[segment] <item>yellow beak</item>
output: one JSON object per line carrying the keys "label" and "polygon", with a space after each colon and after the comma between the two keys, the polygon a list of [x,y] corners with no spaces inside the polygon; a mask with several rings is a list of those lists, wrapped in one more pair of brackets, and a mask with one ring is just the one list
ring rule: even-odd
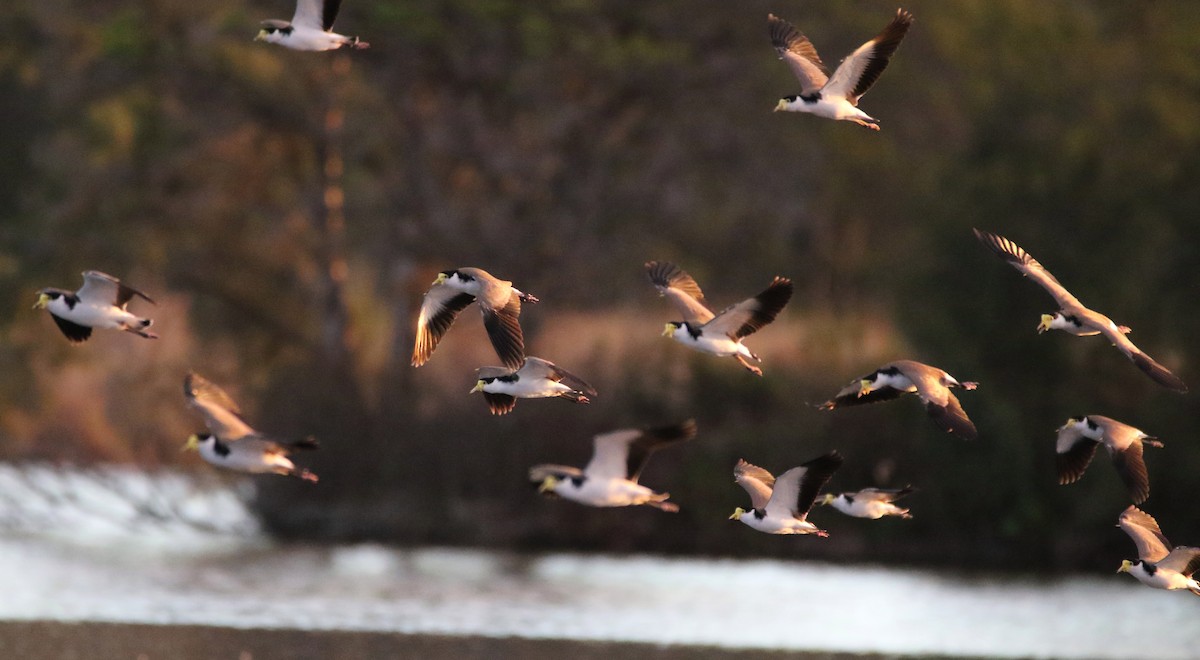
{"label": "yellow beak", "polygon": [[483,391],[486,384],[484,380],[480,379],[470,391],[469,393],[474,393]]}
{"label": "yellow beak", "polygon": [[1120,566],[1117,571],[1117,573],[1124,573],[1129,571],[1133,563],[1129,560],[1124,560]]}
{"label": "yellow beak", "polygon": [[774,112],[782,111],[787,107],[787,103],[784,99],[780,99],[773,111]]}
{"label": "yellow beak", "polygon": [[871,388],[872,382],[864,379],[865,380],[860,380],[860,386],[858,396],[863,396],[871,392]]}
{"label": "yellow beak", "polygon": [[47,307],[51,299],[48,294],[43,293],[39,295],[39,296],[32,309],[43,309]]}
{"label": "yellow beak", "polygon": [[1055,318],[1052,315],[1046,314],[1041,315],[1041,320],[1037,328],[1038,335],[1051,329],[1051,324]]}
{"label": "yellow beak", "polygon": [[437,277],[431,285],[438,285],[444,283],[448,276],[444,273],[439,273]]}
{"label": "yellow beak", "polygon": [[559,480],[552,476],[547,476],[542,482],[538,489],[539,494],[543,494],[554,490]]}
{"label": "yellow beak", "polygon": [[661,336],[668,337],[673,336],[676,326],[671,323],[667,323],[664,328]]}
{"label": "yellow beak", "polygon": [[265,41],[268,33],[266,29],[261,29],[253,40],[258,41]]}
{"label": "yellow beak", "polygon": [[193,433],[187,440],[183,446],[179,451],[184,452],[191,450],[197,450],[199,442],[199,436]]}
{"label": "yellow beak", "polygon": [[822,499],[819,504],[826,505],[830,505],[834,501],[835,497],[833,494],[827,494],[829,493],[823,495]]}
{"label": "yellow beak", "polygon": [[731,520],[740,520],[740,518],[745,512],[745,510],[739,507],[734,510],[734,511],[728,519]]}

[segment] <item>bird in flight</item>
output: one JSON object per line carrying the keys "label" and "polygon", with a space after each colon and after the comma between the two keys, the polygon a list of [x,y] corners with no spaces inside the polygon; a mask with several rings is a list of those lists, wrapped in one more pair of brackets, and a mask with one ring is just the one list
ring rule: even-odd
{"label": "bird in flight", "polygon": [[90,337],[94,328],[123,330],[145,338],[156,339],[157,335],[147,330],[152,324],[152,319],[135,316],[127,310],[128,303],[136,296],[154,304],[153,300],[139,290],[124,284],[116,278],[92,269],[83,273],[84,285],[76,292],[53,288],[42,288],[33,309],[46,309],[70,343],[81,343]]}

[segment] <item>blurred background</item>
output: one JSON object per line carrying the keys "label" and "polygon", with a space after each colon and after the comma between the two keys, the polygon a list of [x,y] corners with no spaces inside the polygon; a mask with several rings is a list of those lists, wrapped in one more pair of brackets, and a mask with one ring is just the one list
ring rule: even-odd
{"label": "blurred background", "polygon": [[[768,10],[798,25],[831,66],[885,25],[896,7],[885,3],[687,3],[452,1],[346,2],[335,29],[372,42],[370,51],[303,54],[252,42],[259,19],[290,16],[291,6],[223,0],[15,0],[0,27],[0,320],[0,458],[9,462],[214,470],[177,447],[203,424],[183,403],[181,378],[193,369],[229,390],[263,432],[321,438],[322,450],[297,459],[321,475],[319,486],[273,477],[256,478],[252,511],[274,536],[311,541],[808,558],[1019,569],[1109,572],[1133,547],[1112,525],[1129,498],[1103,454],[1077,485],[1056,485],[1053,433],[1070,415],[1107,414],[1166,442],[1146,454],[1153,494],[1145,505],[1174,540],[1195,543],[1200,446],[1195,398],[1158,387],[1102,339],[1035,334],[1039,314],[1055,309],[1050,298],[974,240],[972,226],[1005,234],[1045,264],[1084,303],[1133,328],[1132,340],[1195,387],[1200,316],[1200,5],[1186,3],[906,2],[917,22],[862,108],[881,121],[882,131],[770,110],[798,86],[765,35]],[[590,406],[526,400],[498,419],[471,389],[475,368],[497,360],[470,309],[422,369],[409,366],[417,308],[437,271],[478,265],[542,299],[522,313],[527,350],[585,377],[601,392]],[[914,485],[913,520],[869,523],[818,510],[812,517],[832,535],[821,542],[783,543],[725,520],[747,498],[730,473],[739,457],[778,473],[836,447],[847,459],[829,490]],[[595,510],[540,499],[524,479],[532,463],[586,463],[593,433],[692,417],[700,424],[696,442],[657,455],[641,481],[671,494],[683,511]],[[781,319],[747,341],[764,360],[764,379],[658,336],[675,312],[654,294],[641,269],[647,259],[672,260],[691,272],[718,308],[762,290],[776,274],[793,278],[797,291]],[[922,360],[981,386],[959,397],[981,432],[972,443],[938,433],[915,400],[829,413],[813,409],[849,381],[899,357]],[[45,313],[29,310],[41,286],[77,289],[88,268],[114,274],[158,300],[131,306],[156,320],[157,342],[102,331],[82,346],[69,346]]]}

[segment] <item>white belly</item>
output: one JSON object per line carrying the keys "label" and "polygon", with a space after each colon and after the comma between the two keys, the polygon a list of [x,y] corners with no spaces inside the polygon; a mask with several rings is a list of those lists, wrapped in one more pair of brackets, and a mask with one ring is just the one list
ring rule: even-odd
{"label": "white belly", "polygon": [[876,519],[889,515],[896,515],[900,508],[891,503],[875,500],[867,501],[857,500],[853,502],[847,502],[843,499],[833,500],[833,505],[839,510],[848,515],[861,518]]}
{"label": "white belly", "polygon": [[200,454],[205,460],[214,465],[228,469],[252,473],[290,472],[295,469],[294,463],[285,456],[278,454],[258,454],[233,451],[223,456],[217,453],[213,448],[205,446],[200,448]]}
{"label": "white belly", "polygon": [[339,48],[350,40],[345,36],[330,32],[297,26],[290,34],[284,35],[276,33],[266,40],[292,49],[304,51],[324,51]]}
{"label": "white belly", "polygon": [[761,520],[755,516],[753,511],[748,511],[738,519],[755,530],[771,534],[812,534],[818,531],[817,527],[805,520],[800,520],[793,518],[775,518],[768,515]]}
{"label": "white belly", "polygon": [[487,384],[484,388],[485,392],[497,394],[505,394],[519,398],[541,398],[556,397],[567,392],[571,392],[572,388],[557,382],[546,379],[522,379],[514,383],[509,383],[497,381]]}
{"label": "white belly", "polygon": [[59,298],[50,302],[47,308],[54,315],[82,326],[105,329],[120,329],[126,327],[140,327],[141,323],[138,317],[120,308],[109,305],[98,305],[79,302],[73,308],[69,307],[63,299]]}
{"label": "white belly", "polygon": [[695,350],[720,356],[742,355],[748,358],[752,357],[750,351],[738,341],[731,339],[727,336],[712,337],[702,333],[699,338],[694,338],[686,328],[681,326],[673,334],[674,339]]}
{"label": "white belly", "polygon": [[556,487],[555,492],[566,499],[597,507],[620,507],[644,504],[655,495],[654,491],[648,488],[624,479],[613,479],[607,480],[588,478],[578,488],[569,480],[565,480]]}

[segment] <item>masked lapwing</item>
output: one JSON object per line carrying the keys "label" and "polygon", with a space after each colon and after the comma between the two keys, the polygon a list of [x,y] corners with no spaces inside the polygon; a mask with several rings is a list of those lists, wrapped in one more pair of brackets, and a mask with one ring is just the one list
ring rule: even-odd
{"label": "masked lapwing", "polygon": [[829,534],[806,519],[817,498],[820,490],[841,465],[844,458],[835,451],[786,471],[777,479],[766,470],[739,459],[734,469],[735,482],[743,487],[751,497],[752,510],[748,511],[739,506],[728,519],[740,521],[755,530],[772,534],[813,534],[824,537]]}
{"label": "masked lapwing", "polygon": [[1200,597],[1200,584],[1194,576],[1200,569],[1200,548],[1182,546],[1173,548],[1161,531],[1156,519],[1132,505],[1120,514],[1117,526],[1127,533],[1137,546],[1138,560],[1124,560],[1117,571],[1131,574],[1145,585],[1159,589],[1172,590],[1186,589]]}
{"label": "masked lapwing", "polygon": [[1138,348],[1126,335],[1131,330],[1126,326],[1118,325],[1106,316],[1086,307],[1035,259],[1019,246],[1002,236],[974,228],[977,239],[1022,273],[1043,287],[1059,305],[1059,311],[1052,314],[1043,314],[1037,329],[1039,334],[1052,329],[1064,331],[1077,336],[1089,336],[1101,334],[1147,375],[1160,385],[1184,393],[1189,389],[1180,378]]}
{"label": "masked lapwing", "polygon": [[871,373],[857,379],[844,388],[832,399],[820,405],[820,409],[825,410],[895,399],[906,393],[915,393],[924,404],[931,419],[940,429],[966,439],[974,439],[978,432],[950,388],[956,387],[971,390],[977,389],[977,382],[960,382],[942,369],[911,360],[901,360],[887,364]]}
{"label": "masked lapwing", "polygon": [[913,20],[909,12],[899,9],[891,22],[875,37],[847,56],[830,77],[812,42],[788,22],[773,15],[768,16],[770,39],[781,60],[785,61],[801,83],[800,94],[781,97],[774,111],[803,112],[830,119],[851,121],[874,130],[879,131],[878,121],[858,108],[859,99],[867,92],[887,66],[891,57],[902,41]]}
{"label": "masked lapwing", "polygon": [[478,370],[476,384],[470,393],[481,392],[493,415],[502,415],[508,413],[515,407],[517,398],[560,398],[578,403],[586,404],[597,394],[593,387],[583,380],[551,362],[540,358],[530,356],[525,358],[525,362],[519,370],[514,370],[501,367],[483,367]]}
{"label": "masked lapwing", "polygon": [[184,393],[189,405],[200,413],[210,433],[190,435],[183,450],[197,450],[203,459],[212,465],[231,470],[249,473],[270,473],[291,476],[312,482],[318,482],[317,475],[306,469],[297,468],[288,456],[293,451],[299,449],[315,449],[318,443],[311,438],[288,442],[266,437],[248,425],[236,403],[219,387],[195,373],[189,373],[184,380]]}
{"label": "masked lapwing", "polygon": [[426,363],[442,338],[462,310],[473,302],[478,303],[490,341],[504,366],[514,370],[520,369],[525,359],[523,336],[519,321],[522,303],[538,303],[538,299],[515,288],[510,281],[500,280],[480,268],[466,267],[440,272],[424,297],[417,324],[415,345],[411,361],[412,365],[418,367]]}
{"label": "masked lapwing", "polygon": [[855,517],[873,519],[878,519],[887,516],[894,516],[906,519],[912,518],[908,509],[898,506],[893,502],[915,491],[911,486],[899,489],[866,488],[855,492],[845,492],[837,494],[826,493],[819,503],[832,506],[840,512]]}
{"label": "masked lapwing", "polygon": [[772,322],[789,301],[793,291],[793,285],[789,279],[777,276],[766,290],[753,297],[731,306],[715,315],[706,304],[702,291],[693,278],[677,266],[668,262],[649,261],[645,265],[647,275],[661,296],[669,298],[684,320],[667,323],[662,335],[670,337],[695,350],[720,356],[732,356],[746,369],[761,377],[762,370],[748,361],[762,362],[760,358],[742,343],[743,339]]}
{"label": "masked lapwing", "polygon": [[307,51],[325,51],[348,47],[355,49],[364,49],[369,47],[368,43],[360,40],[357,36],[351,37],[332,32],[332,27],[341,5],[341,0],[297,0],[296,12],[290,22],[276,19],[262,21],[260,30],[254,40],[283,46],[294,50]]}
{"label": "masked lapwing", "polygon": [[1119,476],[1126,486],[1134,503],[1141,504],[1150,494],[1149,481],[1143,455],[1143,446],[1163,447],[1163,443],[1134,427],[1100,415],[1086,415],[1071,418],[1057,430],[1056,460],[1059,483],[1064,485],[1073,483],[1079,480],[1092,460],[1098,446],[1104,444]]}
{"label": "masked lapwing", "polygon": [[529,470],[529,478],[542,494],[561,497],[582,504],[595,507],[617,507],[645,505],[669,512],[677,512],[679,507],[668,500],[670,493],[659,493],[638,483],[639,476],[654,451],[694,439],[698,427],[692,419],[680,424],[656,428],[619,430],[595,436],[592,458],[583,470],[569,466],[545,464],[535,466]]}
{"label": "masked lapwing", "polygon": [[83,272],[84,284],[76,293],[55,288],[42,288],[33,309],[46,309],[67,339],[72,343],[79,343],[89,339],[94,328],[122,330],[145,338],[156,339],[157,335],[147,330],[152,324],[152,319],[138,317],[126,310],[129,303],[135,295],[154,305],[153,300],[140,291],[123,283],[118,279],[98,271]]}

